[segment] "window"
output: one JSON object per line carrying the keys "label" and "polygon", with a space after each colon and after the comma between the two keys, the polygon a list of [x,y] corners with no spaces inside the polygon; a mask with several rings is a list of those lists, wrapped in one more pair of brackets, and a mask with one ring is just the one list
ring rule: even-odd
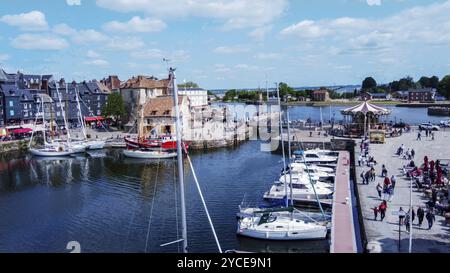
{"label": "window", "polygon": [[97,115],[100,116],[101,114],[101,110],[97,110]]}
{"label": "window", "polygon": [[12,107],[14,106],[14,102],[13,101],[9,101],[9,106]]}
{"label": "window", "polygon": [[15,114],[14,110],[10,110],[10,116],[14,116]]}

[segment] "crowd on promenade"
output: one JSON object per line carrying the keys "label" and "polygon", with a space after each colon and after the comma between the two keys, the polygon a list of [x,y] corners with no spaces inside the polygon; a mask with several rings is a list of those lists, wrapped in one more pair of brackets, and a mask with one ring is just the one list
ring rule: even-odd
{"label": "crowd on promenade", "polygon": [[[404,226],[407,232],[410,232],[410,224],[414,224],[417,218],[417,226],[421,227],[425,220],[427,221],[427,227],[431,230],[436,220],[436,214],[448,217],[450,212],[448,195],[449,191],[448,184],[448,166],[444,166],[439,160],[431,161],[427,156],[423,159],[423,163],[419,165],[415,163],[421,161],[421,159],[416,159],[416,151],[412,148],[408,148],[402,145],[398,148],[393,156],[398,157],[398,160],[405,161],[402,171],[397,175],[391,172],[386,165],[376,160],[370,153],[370,142],[368,138],[361,140],[360,147],[360,154],[358,158],[358,164],[363,170],[360,174],[360,180],[363,185],[374,185],[374,189],[377,194],[378,200],[375,206],[371,208],[374,216],[373,221],[384,221],[387,212],[395,196],[396,188],[399,183],[410,181],[416,190],[422,192],[427,199],[423,204],[415,205],[411,208],[405,210],[402,206],[396,213],[398,216],[399,225]],[[431,131],[426,131],[424,135],[428,138],[434,139],[434,133]],[[381,169],[378,176],[377,174],[376,167]],[[403,178],[398,181],[397,178]]]}

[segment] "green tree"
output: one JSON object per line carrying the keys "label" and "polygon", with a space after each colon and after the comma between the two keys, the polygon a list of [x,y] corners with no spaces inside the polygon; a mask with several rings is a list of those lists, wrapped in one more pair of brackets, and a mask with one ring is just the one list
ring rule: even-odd
{"label": "green tree", "polygon": [[287,84],[283,82],[282,81],[279,85],[279,90],[281,99],[284,100],[284,98],[288,95],[295,95],[295,92],[293,88],[292,88]]}
{"label": "green tree", "polygon": [[406,91],[410,89],[412,89],[416,87],[416,85],[412,77],[409,76],[401,79],[400,78],[399,85],[399,90],[402,91]]}
{"label": "green tree", "polygon": [[428,88],[432,87],[431,80],[432,79],[424,76],[423,77],[422,76],[418,82],[421,86],[423,88]]}
{"label": "green tree", "polygon": [[113,93],[111,93],[108,97],[107,103],[103,108],[102,112],[104,117],[113,119],[115,124],[117,125],[119,120],[126,114],[125,105],[122,97],[120,93],[116,92]]}
{"label": "green tree", "polygon": [[446,97],[448,99],[450,99],[450,75],[446,75],[440,82],[438,88],[438,92],[442,95]]}
{"label": "green tree", "polygon": [[362,89],[366,91],[368,91],[376,88],[377,87],[377,83],[374,78],[370,77],[368,77],[363,81],[362,85]]}
{"label": "green tree", "polygon": [[437,89],[439,86],[439,78],[436,76],[434,76],[430,78],[431,84],[431,86],[429,87]]}
{"label": "green tree", "polygon": [[199,88],[199,85],[197,83],[190,81],[187,82],[183,84],[180,84],[179,83],[178,88],[183,89],[195,88]]}

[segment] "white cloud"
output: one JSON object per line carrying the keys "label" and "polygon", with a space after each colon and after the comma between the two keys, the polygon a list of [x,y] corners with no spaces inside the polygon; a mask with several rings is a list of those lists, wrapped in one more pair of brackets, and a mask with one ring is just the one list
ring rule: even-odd
{"label": "white cloud", "polygon": [[264,60],[272,60],[279,59],[281,56],[281,54],[277,53],[259,53],[255,55],[256,60],[257,59]]}
{"label": "white cloud", "polygon": [[145,50],[133,52],[129,55],[133,58],[136,59],[161,59],[165,57],[165,56],[162,50],[158,49],[145,49]]}
{"label": "white cloud", "polygon": [[81,4],[81,0],[66,0],[66,3],[70,6],[80,6]]}
{"label": "white cloud", "polygon": [[0,54],[0,62],[3,61],[5,61],[9,59],[11,57],[7,54]]}
{"label": "white cloud", "polygon": [[71,27],[66,24],[59,24],[53,27],[53,32],[60,35],[69,37],[74,42],[78,44],[101,43],[105,42],[110,39],[105,35],[104,34],[93,29],[79,30],[77,30]]}
{"label": "white cloud", "polygon": [[245,46],[220,46],[214,49],[215,54],[216,53],[221,54],[231,54],[248,52],[249,50],[249,48]]}
{"label": "white cloud", "polygon": [[85,61],[84,64],[89,65],[95,66],[104,67],[108,66],[109,64],[106,60],[100,59],[93,59],[95,60]]}
{"label": "white cloud", "polygon": [[443,3],[438,3],[426,6],[418,6],[404,11],[392,16],[384,18],[372,19],[351,18],[347,17],[330,20],[319,20],[315,21],[307,20],[294,24],[285,28],[281,31],[281,35],[287,37],[294,37],[301,38],[303,42],[308,42],[319,43],[324,41],[333,42],[333,51],[336,53],[361,53],[361,51],[383,51],[395,48],[400,48],[406,45],[412,45],[416,46],[420,45],[429,44],[441,45],[450,43],[450,19],[447,14],[450,14],[450,0]]}
{"label": "white cloud", "polygon": [[159,18],[166,18],[195,17],[219,19],[224,21],[224,29],[234,29],[246,27],[257,27],[265,25],[271,22],[282,14],[288,5],[288,0],[260,0],[256,1],[252,0],[96,0],[97,6],[121,12],[143,12]]}
{"label": "white cloud", "polygon": [[70,47],[68,43],[65,39],[58,37],[50,35],[42,34],[36,35],[38,34],[22,34],[11,40],[11,44],[14,48],[30,50],[61,50]]}
{"label": "white cloud", "polygon": [[382,0],[366,0],[367,4],[370,6],[380,6],[382,4]]}
{"label": "white cloud", "polygon": [[35,31],[44,30],[48,28],[48,24],[46,20],[45,14],[39,11],[31,11],[31,12],[14,15],[5,15],[0,18],[0,22],[2,22],[12,26],[18,27],[22,30],[27,31]]}
{"label": "white cloud", "polygon": [[133,17],[133,18],[126,22],[112,21],[104,24],[103,29],[107,31],[114,32],[140,33],[153,32],[158,32],[163,30],[167,27],[166,23],[161,20],[152,18],[142,18],[138,16]]}
{"label": "white cloud", "polygon": [[100,54],[95,51],[91,50],[89,50],[86,55],[87,57],[92,58],[99,58],[100,56]]}
{"label": "white cloud", "polygon": [[106,45],[107,48],[112,50],[125,51],[130,51],[139,49],[143,48],[145,44],[140,38],[136,37],[115,37],[109,41]]}
{"label": "white cloud", "polygon": [[249,33],[249,36],[257,40],[262,40],[272,31],[273,27],[272,25],[268,25],[270,26],[266,26],[260,27],[255,29]]}

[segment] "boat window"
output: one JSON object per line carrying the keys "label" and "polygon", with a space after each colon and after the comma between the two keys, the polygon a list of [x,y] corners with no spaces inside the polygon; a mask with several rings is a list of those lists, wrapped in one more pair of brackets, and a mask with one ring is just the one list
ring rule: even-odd
{"label": "boat window", "polygon": [[293,185],[293,189],[307,189],[307,187],[303,184],[293,184],[292,187]]}
{"label": "boat window", "polygon": [[285,228],[282,226],[278,226],[275,228],[280,229]]}

